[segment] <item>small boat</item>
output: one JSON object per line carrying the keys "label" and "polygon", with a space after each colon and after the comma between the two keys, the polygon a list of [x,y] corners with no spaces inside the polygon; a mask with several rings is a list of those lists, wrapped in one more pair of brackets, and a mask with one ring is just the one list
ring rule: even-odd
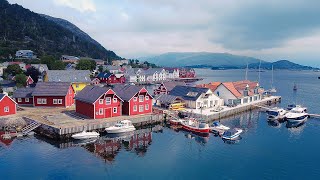
{"label": "small boat", "polygon": [[269,121],[273,121],[278,120],[285,118],[285,114],[288,112],[282,108],[278,108],[276,107],[268,110],[267,109],[268,119]]}
{"label": "small boat", "polygon": [[95,132],[90,132],[83,131],[83,132],[74,134],[71,136],[73,139],[84,140],[82,139],[87,139],[98,138],[99,137],[99,133]]}
{"label": "small boat", "polygon": [[218,122],[213,122],[212,126],[210,128],[211,132],[217,133],[221,133],[222,134],[226,131],[230,129],[229,127],[223,125]]}
{"label": "small boat", "polygon": [[287,110],[289,110],[289,111],[293,109],[294,108],[298,108],[303,106],[295,104],[294,104],[290,104],[287,106]]}
{"label": "small boat", "polygon": [[209,133],[210,131],[209,125],[206,123],[200,122],[194,119],[187,119],[189,120],[185,120],[181,122],[182,128],[188,131],[189,131],[197,133]]}
{"label": "small boat", "polygon": [[306,121],[309,116],[307,112],[307,109],[303,107],[296,107],[292,109],[290,109],[292,110],[285,115],[288,122],[293,123],[302,123]]}
{"label": "small boat", "polygon": [[298,89],[296,83],[294,83],[293,91],[297,91]]}
{"label": "small boat", "polygon": [[243,130],[239,128],[235,128],[224,132],[222,136],[223,139],[232,140],[233,140],[239,137],[240,135],[243,131]]}
{"label": "small boat", "polygon": [[133,126],[131,121],[129,120],[123,120],[117,123],[113,126],[106,128],[105,129],[106,132],[109,133],[121,133],[134,131],[136,130],[134,126]]}

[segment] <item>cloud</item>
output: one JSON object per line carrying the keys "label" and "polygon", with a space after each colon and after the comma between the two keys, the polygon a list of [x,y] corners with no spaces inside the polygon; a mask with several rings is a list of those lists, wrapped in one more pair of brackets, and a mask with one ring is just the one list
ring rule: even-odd
{"label": "cloud", "polygon": [[93,1],[91,0],[54,0],[55,3],[59,5],[66,6],[77,10],[81,12],[96,12],[96,7]]}

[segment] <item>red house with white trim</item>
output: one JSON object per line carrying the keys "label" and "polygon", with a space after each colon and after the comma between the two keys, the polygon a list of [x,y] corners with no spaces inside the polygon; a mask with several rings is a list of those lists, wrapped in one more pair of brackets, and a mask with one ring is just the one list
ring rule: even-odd
{"label": "red house with white trim", "polygon": [[123,74],[119,74],[107,73],[102,72],[98,74],[97,77],[100,81],[100,83],[113,84],[120,84],[125,83],[125,78]]}
{"label": "red house with white trim", "polygon": [[38,82],[32,93],[33,99],[33,105],[36,106],[57,107],[68,107],[73,105],[74,104],[74,100],[75,92],[71,84],[72,83],[64,82]]}
{"label": "red house with white trim", "polygon": [[17,105],[15,101],[5,94],[0,94],[0,116],[4,116],[9,115],[16,114],[16,105]]}
{"label": "red house with white trim", "polygon": [[115,86],[114,90],[119,97],[124,100],[122,107],[123,111],[122,113],[126,115],[138,115],[152,113],[152,100],[153,98],[143,86],[127,85],[117,85],[119,86]]}
{"label": "red house with white trim", "polygon": [[95,86],[89,85],[91,86],[87,86],[75,96],[76,104],[76,112],[80,114],[84,115],[93,119],[99,119],[112,117],[121,116],[122,114],[122,103],[123,101],[111,88],[107,87],[103,87]]}
{"label": "red house with white trim", "polygon": [[32,94],[35,88],[28,87],[26,88],[20,88],[13,92],[13,97],[19,106],[20,105],[28,105],[33,106],[33,98]]}

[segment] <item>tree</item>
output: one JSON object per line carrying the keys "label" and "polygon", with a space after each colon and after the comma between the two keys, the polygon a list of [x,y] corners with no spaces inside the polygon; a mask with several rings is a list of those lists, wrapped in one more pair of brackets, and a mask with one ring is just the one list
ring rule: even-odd
{"label": "tree", "polygon": [[32,66],[31,67],[27,69],[26,74],[27,76],[31,76],[31,77],[34,81],[36,84],[38,82],[38,78],[40,74],[39,70]]}
{"label": "tree", "polygon": [[83,59],[79,60],[79,61],[76,67],[77,70],[88,70],[93,71],[96,67],[96,62],[88,59]]}
{"label": "tree", "polygon": [[59,60],[56,61],[51,65],[51,69],[54,70],[64,70],[66,66],[67,65],[63,62]]}
{"label": "tree", "polygon": [[15,77],[16,86],[18,87],[22,87],[26,86],[26,84],[27,78],[25,74],[17,74]]}
{"label": "tree", "polygon": [[8,66],[5,71],[5,72],[14,76],[17,74],[19,74],[23,73],[23,71],[18,64],[14,64],[12,65],[8,65]]}
{"label": "tree", "polygon": [[99,73],[100,72],[103,72],[103,66],[101,64],[98,68]]}
{"label": "tree", "polygon": [[59,60],[57,60],[52,56],[42,56],[40,62],[42,64],[47,64],[49,70],[64,70],[65,68],[65,63]]}

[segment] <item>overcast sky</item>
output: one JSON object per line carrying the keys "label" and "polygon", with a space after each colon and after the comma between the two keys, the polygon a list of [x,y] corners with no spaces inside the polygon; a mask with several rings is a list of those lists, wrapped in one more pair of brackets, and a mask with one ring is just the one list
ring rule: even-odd
{"label": "overcast sky", "polygon": [[320,0],[314,0],[196,0],[78,0],[9,0],[10,3],[17,3],[35,12],[65,19],[76,25],[108,49],[112,50],[122,57],[133,58],[170,52],[197,52],[201,51],[214,52],[226,52],[241,55],[251,56],[271,61],[281,59],[288,59],[299,63],[320,67]]}

